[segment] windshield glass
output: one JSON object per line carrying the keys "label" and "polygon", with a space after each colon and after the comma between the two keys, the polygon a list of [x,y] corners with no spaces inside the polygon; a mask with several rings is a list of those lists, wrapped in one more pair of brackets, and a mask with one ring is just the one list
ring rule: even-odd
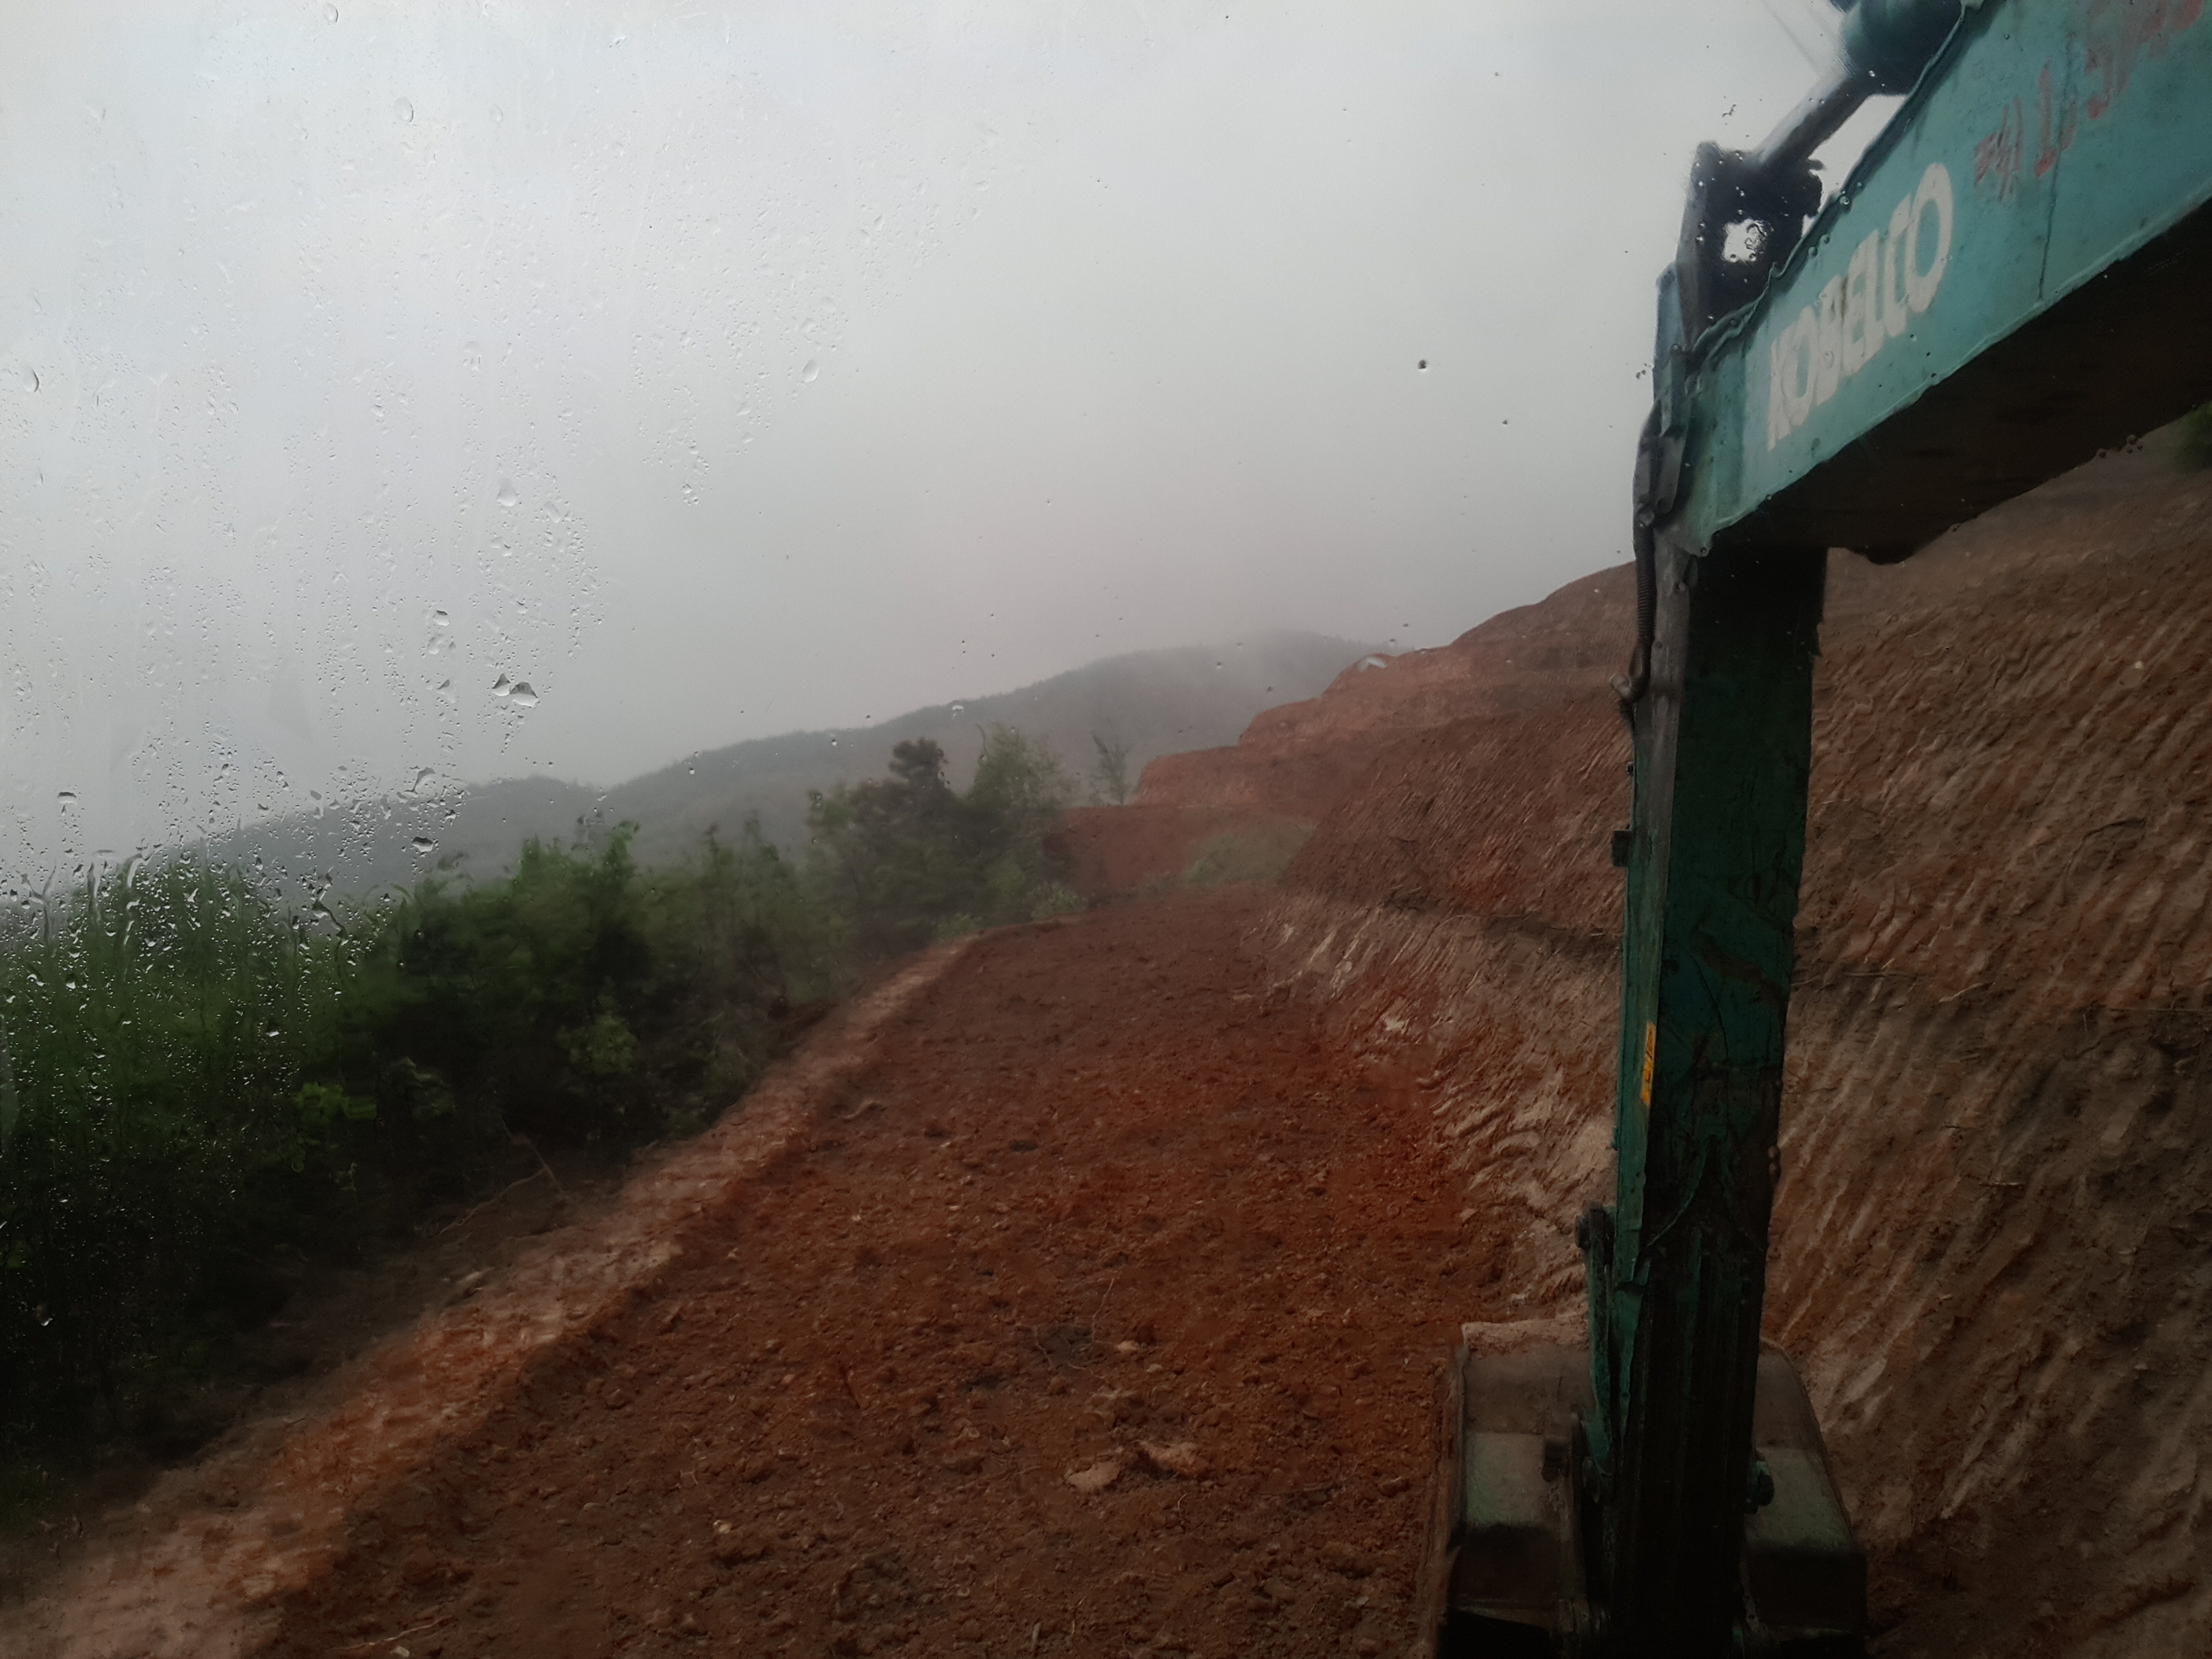
{"label": "windshield glass", "polygon": [[[1650,392],[1655,276],[1674,257],[1695,146],[1753,147],[1800,100],[1831,47],[1825,7],[1686,4],[720,4],[92,0],[16,10],[0,81],[0,1649],[116,1652],[186,1626],[258,1651],[473,1652],[465,1629],[566,1632],[547,1653],[713,1635],[861,1653],[945,1630],[1037,1653],[1088,1621],[1043,1592],[1100,1493],[1146,1492],[1146,1528],[1200,1492],[1237,1528],[1234,1389],[1285,1382],[1285,1423],[1325,1395],[1413,1410],[1432,1308],[1321,1375],[1285,1379],[1274,1335],[1222,1335],[1281,1229],[1208,1186],[1218,1169],[1322,1210],[1369,1152],[1266,1118],[1276,1102],[1329,1099],[1364,1124],[1369,1085],[1293,1071],[1280,975],[1238,953],[1340,792],[1405,708],[1468,718],[1589,670],[1534,636],[1511,680],[1443,693],[1452,641],[1518,605],[1629,558],[1629,477]],[[1262,1537],[1233,1543],[1243,1610],[1324,1601],[1358,1652],[1403,1633],[1413,1577],[1385,1561],[1420,1474],[1376,1451],[1359,1474],[1363,1521],[1273,1559]],[[1365,1282],[1435,1285],[1438,1258],[1413,1233],[1276,1300],[1284,1320],[1354,1339]],[[593,1527],[647,1537],[633,1485],[685,1513],[681,1595],[648,1565],[604,1583],[561,1552]],[[876,1541],[893,1480],[1008,1478],[1031,1443],[1042,1508],[1018,1525],[899,1486],[913,1530]],[[784,1188],[800,1145],[877,1172],[805,1224]],[[1004,1064],[911,1085],[881,1069],[897,1042]],[[470,1553],[491,1491],[558,1516]],[[1193,1077],[1235,1149],[1173,1149]],[[1065,1446],[991,1413],[1073,1394]],[[1832,184],[1897,101],[1874,101],[1822,152]],[[1182,1627],[1109,1574],[1132,1642]],[[1021,1534],[1029,1586],[967,1587]],[[582,1460],[514,1485],[497,1472],[557,1443]],[[1026,927],[1066,961],[988,965]],[[410,1530],[389,1496],[415,1480],[444,1519]],[[1439,1173],[1409,1188],[1440,1226],[1457,1206]],[[649,1344],[706,1328],[723,1346],[656,1360]],[[1176,1391],[1206,1352],[1222,1392]],[[533,1376],[570,1417],[529,1419]],[[700,1262],[744,1279],[672,1290]],[[1624,610],[1590,651],[1626,653]],[[1223,1274],[1179,1291],[1176,1261]]]}

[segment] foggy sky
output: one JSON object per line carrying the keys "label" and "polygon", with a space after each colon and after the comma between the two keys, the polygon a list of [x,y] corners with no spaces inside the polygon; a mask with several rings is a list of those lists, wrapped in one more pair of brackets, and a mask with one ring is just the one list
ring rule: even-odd
{"label": "foggy sky", "polygon": [[606,784],[704,747],[1014,687],[1109,653],[1291,627],[1428,646],[1624,555],[1629,459],[1646,402],[1654,276],[1670,254],[1694,143],[1755,142],[1810,83],[1814,70],[1761,0],[1270,4],[372,3],[370,0],[9,0],[0,95],[0,738],[1,837],[41,851],[163,840],[328,797],[538,771]]}

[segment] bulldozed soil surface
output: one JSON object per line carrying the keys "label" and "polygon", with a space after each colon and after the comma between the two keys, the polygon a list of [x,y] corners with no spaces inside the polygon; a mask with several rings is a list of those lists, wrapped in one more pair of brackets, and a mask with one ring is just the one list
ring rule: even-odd
{"label": "bulldozed soil surface", "polygon": [[[1346,1066],[1245,942],[1267,892],[1219,889],[982,937],[922,965],[896,996],[817,1034],[793,1065],[804,1089],[775,1085],[633,1188],[623,1209],[654,1215],[659,1243],[547,1316],[525,1283],[436,1316],[289,1455],[164,1519],[198,1562],[250,1532],[264,1540],[209,1583],[152,1540],[88,1563],[0,1634],[8,1652],[584,1656],[615,1652],[1340,1654],[1404,1650],[1425,1501],[1434,1367],[1504,1274],[1510,1244],[1468,1230],[1419,1088]],[[628,1245],[619,1214],[562,1242],[536,1279],[573,1285]],[[756,1145],[741,1157],[717,1138],[751,1119]],[[443,1394],[452,1419],[394,1419]],[[465,1376],[437,1377],[455,1349],[475,1356]],[[164,1597],[163,1581],[192,1581],[191,1601]]]}

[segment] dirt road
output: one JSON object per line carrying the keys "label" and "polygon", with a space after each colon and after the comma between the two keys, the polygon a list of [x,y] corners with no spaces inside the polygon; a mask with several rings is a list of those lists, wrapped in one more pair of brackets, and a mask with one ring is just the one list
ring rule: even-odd
{"label": "dirt road", "polygon": [[1371,1654],[1406,1645],[1431,1431],[1431,1366],[1481,1303],[1489,1244],[1463,1233],[1420,1091],[1353,1075],[1319,1039],[1312,1007],[1275,991],[1239,941],[1262,895],[1231,888],[985,936],[873,1036],[869,1060],[820,1092],[790,1149],[750,1179],[696,1206],[662,1265],[615,1311],[538,1350],[488,1415],[351,1504],[331,1571],[278,1599],[268,1655],[582,1656],[618,1652]]}

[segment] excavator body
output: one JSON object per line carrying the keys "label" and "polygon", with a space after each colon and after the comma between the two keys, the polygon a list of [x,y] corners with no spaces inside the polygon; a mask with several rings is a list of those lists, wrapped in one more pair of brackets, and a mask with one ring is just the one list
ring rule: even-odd
{"label": "excavator body", "polygon": [[[1813,680],[1829,550],[1894,563],[1966,519],[2212,398],[2212,21],[2196,0],[1859,0],[1844,18],[1835,68],[1756,152],[1698,151],[1676,256],[1660,280],[1653,409],[1639,444],[1634,489],[1639,635],[1616,691],[1630,738],[1633,819],[1612,846],[1626,879],[1614,1118],[1615,1197],[1577,1222],[1589,1296],[1580,1320],[1467,1327],[1443,1405],[1425,1627],[1438,1654],[1653,1658],[1863,1654],[1867,1573],[1803,1380],[1760,1340],[1810,768]],[[1905,94],[1892,119],[1825,204],[1810,155],[1869,95]]]}

